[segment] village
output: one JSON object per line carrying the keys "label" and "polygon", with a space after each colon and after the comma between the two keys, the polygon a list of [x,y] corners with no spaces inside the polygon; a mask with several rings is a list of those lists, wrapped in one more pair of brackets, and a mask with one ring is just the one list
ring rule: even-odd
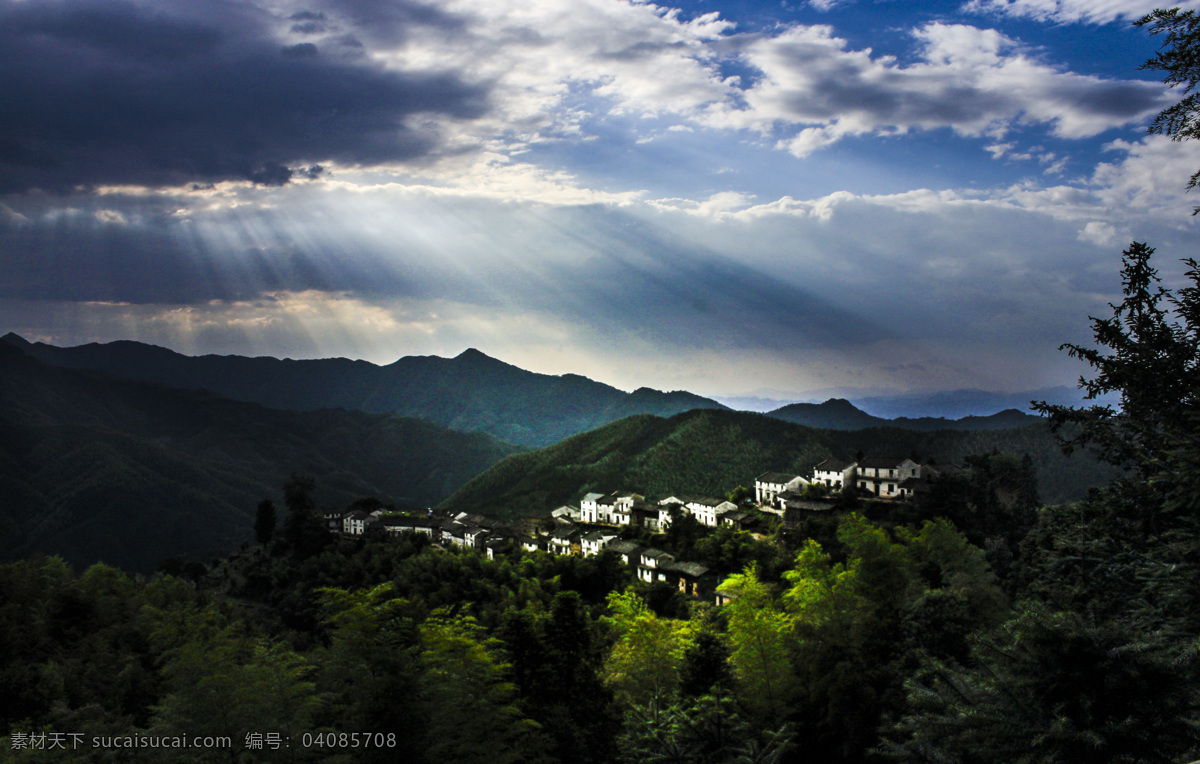
{"label": "village", "polygon": [[689,494],[671,495],[654,502],[630,490],[585,494],[578,507],[561,506],[544,517],[522,520],[520,527],[479,514],[463,512],[452,514],[431,508],[422,515],[382,509],[327,513],[325,518],[329,531],[350,537],[392,537],[407,533],[423,534],[440,547],[476,550],[491,560],[503,555],[542,552],[558,555],[594,556],[606,551],[619,557],[644,583],[666,583],[689,597],[712,599],[720,606],[728,595],[717,594],[718,574],[697,562],[678,560],[668,552],[624,538],[634,528],[651,534],[667,532],[673,522],[686,515],[705,528],[730,527],[759,535],[775,524],[794,529],[807,513],[827,513],[838,507],[852,491],[854,496],[895,501],[918,501],[939,478],[964,472],[955,465],[920,464],[908,458],[876,457],[856,461],[826,460],[816,465],[810,476],[766,471],[754,480],[753,496],[740,505],[730,500]]}

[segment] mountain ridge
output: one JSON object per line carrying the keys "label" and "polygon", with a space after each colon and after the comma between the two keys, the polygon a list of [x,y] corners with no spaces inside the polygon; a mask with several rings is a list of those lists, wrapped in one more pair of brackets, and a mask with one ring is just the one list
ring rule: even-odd
{"label": "mountain ridge", "polygon": [[1084,452],[1065,456],[1044,420],[1017,428],[925,431],[887,427],[851,431],[813,428],[753,412],[696,409],[668,418],[633,416],[567,439],[549,447],[508,456],[468,482],[441,504],[442,508],[508,517],[532,516],[564,504],[576,504],[587,492],[634,491],[652,500],[683,493],[724,496],[739,486],[752,489],[754,478],[770,470],[810,476],[813,466],[828,458],[855,460],[856,454],[908,456],[925,463],[959,463],[965,456],[1004,452],[1019,458],[1028,453],[1032,457],[1045,502],[1060,503],[1080,499],[1089,487],[1107,484],[1115,473]]}
{"label": "mountain ridge", "polygon": [[307,474],[317,480],[317,501],[339,507],[365,496],[416,508],[435,504],[494,462],[521,449],[484,434],[463,433],[413,418],[346,410],[289,411],[226,398],[210,391],[183,390],[156,383],[131,381],[106,372],[55,367],[41,362],[8,343],[0,343],[0,501],[0,527],[7,540],[0,557],[13,559],[35,553],[58,554],[81,566],[100,561],[147,573],[165,556],[199,557],[226,554],[251,536],[254,508],[264,496],[280,501],[280,487],[292,472]]}
{"label": "mountain ridge", "polygon": [[31,343],[12,332],[0,338],[42,361],[57,366],[101,370],[139,381],[156,382],[186,389],[208,389],[231,398],[279,408],[310,410],[332,407],[416,417],[464,432],[485,432],[509,443],[538,448],[628,416],[642,413],[669,416],[694,408],[725,408],[722,404],[685,391],[664,392],[641,387],[632,394],[576,374],[557,376],[527,371],[470,347],[452,359],[435,356],[407,356],[385,366],[344,358],[301,360],[225,355],[188,356],[165,348],[127,340],[62,348],[44,343]]}
{"label": "mountain ridge", "polygon": [[955,420],[942,417],[900,417],[888,419],[871,415],[844,398],[831,398],[820,404],[806,403],[795,403],[767,412],[767,416],[802,425],[824,429],[845,430],[858,430],[879,427],[891,427],[918,431],[1001,429],[1024,426],[1042,421],[1040,417],[1027,414],[1015,409],[1008,409],[986,416],[968,415]]}

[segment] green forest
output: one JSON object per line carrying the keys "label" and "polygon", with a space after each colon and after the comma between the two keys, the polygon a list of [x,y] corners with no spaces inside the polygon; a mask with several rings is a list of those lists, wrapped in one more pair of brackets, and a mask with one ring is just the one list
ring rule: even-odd
{"label": "green forest", "polygon": [[35,558],[0,566],[0,692],[1,760],[25,762],[861,762],[1185,762],[1200,756],[1200,352],[1200,265],[1188,260],[1188,287],[1161,289],[1148,247],[1135,242],[1124,254],[1124,299],[1108,317],[1093,319],[1095,346],[1064,346],[1089,367],[1088,393],[1119,393],[1121,408],[1042,406],[1067,450],[1089,450],[1113,469],[1114,479],[1075,503],[1043,505],[1032,459],[993,452],[972,457],[970,476],[919,507],[898,504],[895,513],[843,511],[757,536],[725,528],[708,535],[673,530],[662,548],[721,570],[723,605],[686,598],[671,587],[641,583],[609,553],[587,558],[530,553],[496,559],[433,547],[423,535],[383,541],[338,538],[324,530],[311,479],[295,476],[285,485],[282,523],[262,523],[258,543],[208,565],[177,563],[148,578],[98,564],[76,573],[58,557]]}

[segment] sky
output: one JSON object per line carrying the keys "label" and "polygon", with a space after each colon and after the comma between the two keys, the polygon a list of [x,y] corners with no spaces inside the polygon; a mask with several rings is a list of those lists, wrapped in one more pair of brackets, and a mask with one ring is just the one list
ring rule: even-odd
{"label": "sky", "polygon": [[1161,42],[1131,22],[1156,6],[1141,0],[835,0],[630,2],[619,0],[0,0],[0,330],[60,345],[133,338],[190,353],[362,358],[382,365],[408,355],[454,356],[470,346],[533,372],[582,374],[627,390],[643,386],[713,395],[772,394],[794,398],[972,389],[1014,392],[1075,382],[1086,369],[1057,348],[1090,340],[1089,316],[1107,316],[1120,296],[1120,252],[1135,240],[1151,244],[1166,286],[1178,286],[1199,230],[1186,180],[1200,167],[1200,145],[1146,133],[1153,116],[1182,97],[1141,66]]}

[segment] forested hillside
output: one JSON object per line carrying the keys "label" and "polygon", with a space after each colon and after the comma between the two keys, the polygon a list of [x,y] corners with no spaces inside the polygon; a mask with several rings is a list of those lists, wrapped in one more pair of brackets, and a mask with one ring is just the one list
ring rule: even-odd
{"label": "forested hillside", "polygon": [[[1117,472],[1112,482],[1075,503],[1038,506],[1030,459],[1000,453],[967,459],[968,474],[944,479],[925,503],[873,502],[863,511],[816,512],[793,528],[768,527],[758,536],[728,527],[708,530],[679,518],[666,534],[625,533],[719,572],[718,597],[687,597],[671,584],[641,581],[611,550],[589,557],[518,551],[490,560],[474,549],[439,548],[425,535],[348,539],[325,531],[309,479],[287,481],[282,522],[265,524],[259,542],[225,559],[145,580],[99,564],[76,575],[57,557],[0,565],[0,717],[2,758],[14,761],[539,763],[632,764],[659,760],[716,764],[828,762],[1100,762],[1182,764],[1200,757],[1200,468],[1200,264],[1189,261],[1191,284],[1175,294],[1158,291],[1147,247],[1136,244],[1125,254],[1126,299],[1094,324],[1096,347],[1069,346],[1094,369],[1089,389],[1120,394],[1121,409],[1044,407],[1065,447],[1090,450]],[[815,446],[845,448],[837,439],[763,417],[698,411],[672,420],[637,416],[543,452],[518,455],[498,475],[553,454],[565,468],[561,490],[592,476],[664,487],[671,453],[689,481],[712,469],[740,470],[757,458],[813,459]],[[892,447],[915,434],[886,429],[879,436]],[[775,452],[762,444],[778,427],[790,428]],[[11,408],[36,419],[36,395]]]}
{"label": "forested hillside", "polygon": [[967,456],[1001,451],[1019,456],[1030,454],[1046,501],[1057,503],[1081,498],[1088,488],[1105,484],[1117,472],[1083,453],[1065,457],[1045,423],[1012,429],[925,432],[888,428],[875,428],[853,431],[819,430],[783,422],[767,415],[738,412],[694,410],[668,419],[643,416],[623,420],[541,450],[511,456],[466,484],[442,504],[447,509],[478,511],[506,517],[529,516],[566,504],[575,504],[589,491],[632,490],[654,499],[687,492],[723,496],[740,486],[752,488],[755,477],[769,470],[810,475],[813,467],[826,458],[855,459],[857,454],[918,457],[918,461],[955,463]]}
{"label": "forested hillside", "polygon": [[4,558],[15,559],[37,552],[59,554],[79,565],[99,561],[147,572],[165,557],[205,558],[225,554],[250,537],[254,506],[264,497],[277,495],[284,480],[294,471],[318,477],[321,487],[320,501],[338,505],[366,495],[407,506],[434,505],[471,477],[517,448],[485,435],[460,433],[414,419],[343,411],[289,412],[229,400],[207,392],[185,391],[101,374],[49,367],[0,342],[0,484],[5,498],[0,504],[0,526],[5,534]]}

